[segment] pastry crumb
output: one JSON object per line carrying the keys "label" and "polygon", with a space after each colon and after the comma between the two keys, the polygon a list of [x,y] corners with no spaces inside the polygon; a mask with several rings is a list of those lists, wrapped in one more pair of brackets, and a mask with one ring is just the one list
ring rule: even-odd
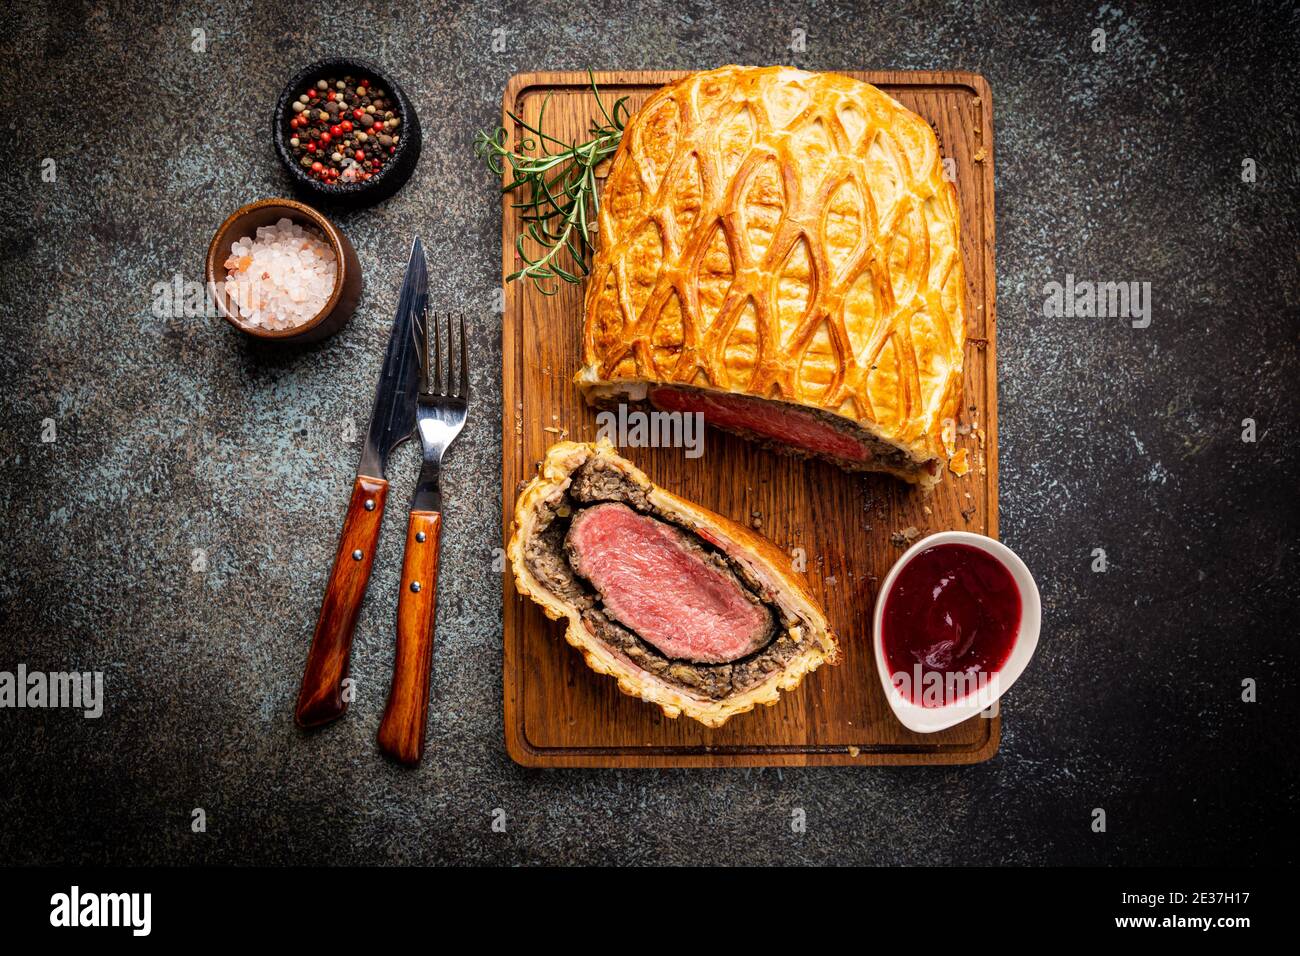
{"label": "pastry crumb", "polygon": [[965,448],[961,448],[949,459],[949,470],[955,475],[959,477],[965,476],[969,471],[968,450]]}
{"label": "pastry crumb", "polygon": [[902,547],[916,540],[920,535],[920,531],[914,526],[910,526],[901,531],[896,531],[891,534],[891,542],[897,547]]}

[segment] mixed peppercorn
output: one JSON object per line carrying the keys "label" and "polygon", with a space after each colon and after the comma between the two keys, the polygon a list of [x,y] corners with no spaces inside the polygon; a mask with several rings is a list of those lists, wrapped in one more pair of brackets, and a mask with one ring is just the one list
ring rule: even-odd
{"label": "mixed peppercorn", "polygon": [[395,104],[383,89],[371,85],[372,81],[346,76],[319,80],[292,102],[292,114],[289,120],[289,144],[294,156],[307,174],[325,183],[366,181],[379,172],[396,151],[399,140],[400,119],[394,109]]}

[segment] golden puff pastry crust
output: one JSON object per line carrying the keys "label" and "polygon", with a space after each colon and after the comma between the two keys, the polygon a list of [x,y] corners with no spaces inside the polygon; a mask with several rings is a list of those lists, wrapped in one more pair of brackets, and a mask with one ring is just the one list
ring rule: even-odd
{"label": "golden puff pastry crust", "polygon": [[[659,488],[640,470],[617,454],[606,439],[595,443],[559,442],[550,448],[535,477],[518,495],[514,516],[514,529],[507,551],[518,591],[534,600],[552,620],[567,620],[566,638],[594,672],[614,677],[621,692],[659,706],[667,717],[687,716],[709,727],[718,727],[734,716],[777,701],[781,691],[793,691],[808,673],[839,660],[838,644],[822,610],[808,591],[804,577],[791,569],[790,557],[750,529]],[[574,473],[589,461],[614,470],[639,491],[655,516],[691,531],[742,565],[782,616],[778,640],[792,641],[798,650],[755,684],[715,700],[647,670],[593,633],[580,608],[541,579],[530,560],[530,543],[565,500]]]}
{"label": "golden puff pastry crust", "polygon": [[841,75],[792,69],[729,66],[688,76],[657,91],[630,120],[605,186],[599,216],[599,243],[586,293],[582,368],[576,378],[591,401],[644,397],[647,384],[670,383],[793,403],[846,419],[927,470],[895,469],[884,459],[875,467],[927,485],[939,480],[939,463],[953,453],[951,424],[960,405],[964,340],[964,284],[957,199],[953,184],[945,180],[935,133],[924,120],[869,84]]}

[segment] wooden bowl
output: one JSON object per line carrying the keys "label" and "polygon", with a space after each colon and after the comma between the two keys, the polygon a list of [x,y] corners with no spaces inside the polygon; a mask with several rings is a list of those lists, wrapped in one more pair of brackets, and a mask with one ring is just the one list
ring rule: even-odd
{"label": "wooden bowl", "polygon": [[[362,280],[359,262],[352,244],[328,219],[307,205],[290,199],[266,199],[243,206],[230,216],[217,230],[208,248],[205,271],[207,285],[223,317],[238,329],[256,338],[299,343],[317,341],[337,332],[350,320],[361,294]],[[287,329],[271,330],[252,325],[243,319],[225,292],[226,269],[224,264],[234,243],[240,238],[253,236],[259,227],[270,225],[284,217],[304,227],[312,227],[323,236],[332,249],[338,266],[333,289],[323,309],[307,322]]]}

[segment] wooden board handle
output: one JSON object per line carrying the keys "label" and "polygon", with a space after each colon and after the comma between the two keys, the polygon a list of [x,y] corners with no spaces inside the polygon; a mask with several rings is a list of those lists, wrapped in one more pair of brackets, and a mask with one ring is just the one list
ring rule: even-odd
{"label": "wooden board handle", "polygon": [[295,723],[304,728],[319,726],[341,717],[349,704],[344,698],[342,684],[348,673],[353,634],[371,572],[389,485],[384,479],[358,476],[354,484],[333,568],[326,588],[314,634],[295,711]]}
{"label": "wooden board handle", "polygon": [[442,517],[439,512],[413,511],[409,519],[397,615],[397,641],[393,676],[389,696],[378,735],[379,745],[386,754],[407,765],[416,765],[423,755],[428,708],[436,608],[438,568]]}

